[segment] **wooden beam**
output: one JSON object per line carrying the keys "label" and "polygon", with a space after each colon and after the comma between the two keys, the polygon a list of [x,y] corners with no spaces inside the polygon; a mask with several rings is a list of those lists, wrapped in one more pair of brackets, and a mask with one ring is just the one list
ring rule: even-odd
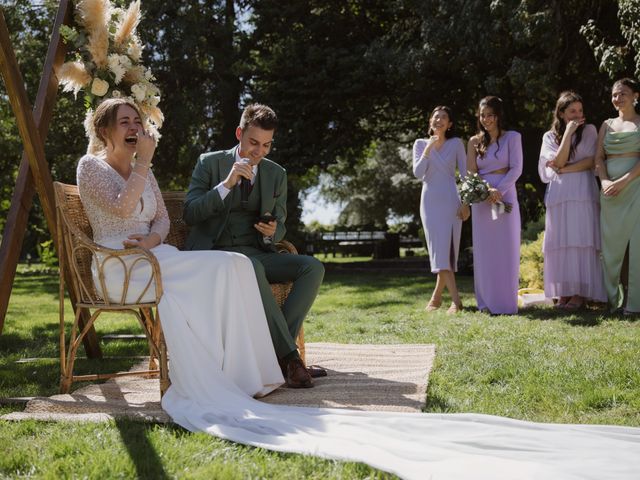
{"label": "wooden beam", "polygon": [[[52,116],[58,89],[58,80],[54,71],[64,62],[66,47],[60,35],[60,25],[72,23],[72,8],[70,0],[61,0],[54,24],[53,31],[32,116],[24,113],[29,111],[28,104],[21,77],[10,42],[4,18],[0,10],[0,39],[2,50],[2,71],[10,98],[17,92],[18,107],[12,103],[17,119],[19,114],[16,110],[23,107],[22,117],[32,117],[21,121],[26,125],[28,137],[20,131],[25,145],[10,209],[0,247],[0,334],[2,330],[29,214],[36,185],[40,184],[38,189],[44,209],[45,199],[52,209],[53,201],[52,182],[44,154],[43,142],[47,134]],[[93,328],[83,340],[86,353],[91,358],[100,358],[101,353],[97,337]],[[35,148],[33,152],[29,152],[27,142],[34,140],[29,133],[29,127],[37,132],[40,149]],[[55,243],[56,241],[55,228],[45,210],[45,216]],[[41,150],[41,160],[36,160],[35,169],[31,166],[33,153],[37,150]],[[32,176],[32,167],[34,172],[45,172],[44,176]],[[75,309],[76,298],[73,292],[69,292]],[[10,81],[14,92],[8,90]]]}
{"label": "wooden beam", "polygon": [[43,144],[40,134],[36,126],[22,78],[10,40],[8,31],[2,10],[0,10],[0,71],[4,79],[10,102],[16,119],[16,123],[22,139],[33,180],[41,201],[44,215],[50,232],[56,232],[55,205],[52,180],[45,156]]}

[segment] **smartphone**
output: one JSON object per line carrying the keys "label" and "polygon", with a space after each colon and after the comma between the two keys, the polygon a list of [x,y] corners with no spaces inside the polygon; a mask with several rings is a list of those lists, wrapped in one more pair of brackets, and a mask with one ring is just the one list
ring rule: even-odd
{"label": "smartphone", "polygon": [[261,215],[258,217],[258,221],[261,223],[268,223],[276,219],[275,218],[273,215],[267,214],[269,215]]}

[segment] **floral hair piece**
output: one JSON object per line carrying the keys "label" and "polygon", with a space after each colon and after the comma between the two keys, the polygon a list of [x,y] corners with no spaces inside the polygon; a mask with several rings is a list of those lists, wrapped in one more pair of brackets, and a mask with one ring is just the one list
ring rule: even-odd
{"label": "floral hair piece", "polygon": [[161,138],[158,132],[164,120],[163,114],[158,105],[161,97],[159,88],[154,84],[155,78],[150,70],[142,65],[141,60],[143,46],[135,31],[141,19],[140,0],[133,1],[126,10],[113,6],[110,0],[81,0],[76,3],[74,15],[76,27],[62,25],[60,32],[74,59],[63,64],[56,72],[64,91],[73,93],[75,97],[82,91],[87,114],[84,124],[86,133],[90,141],[88,152],[94,154],[99,147],[94,143],[95,136],[92,119],[94,108],[107,98],[126,98],[135,103],[144,117],[145,127],[156,138]]}

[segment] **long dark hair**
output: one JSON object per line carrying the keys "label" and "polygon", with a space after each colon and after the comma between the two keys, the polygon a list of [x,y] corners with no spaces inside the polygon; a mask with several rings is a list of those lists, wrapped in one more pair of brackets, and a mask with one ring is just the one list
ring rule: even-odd
{"label": "long dark hair", "polygon": [[[505,129],[504,122],[505,124],[504,115],[503,102],[499,97],[493,96],[486,96],[479,103],[477,118],[477,123],[478,133],[481,137],[480,141],[476,147],[476,151],[479,157],[484,157],[488,149],[491,139],[489,132],[485,129],[480,121],[480,113],[483,108],[487,107],[491,109],[496,116],[499,134]],[[499,136],[495,143],[497,143],[497,149],[495,153],[496,157],[499,149],[500,149]]]}
{"label": "long dark hair", "polygon": [[[623,85],[631,89],[635,93],[640,93],[640,84],[634,79],[627,77],[615,81],[612,87],[612,91],[617,85]],[[634,107],[635,112],[639,114],[640,106],[640,100]]]}
{"label": "long dark hair", "polygon": [[[436,106],[431,113],[429,117],[429,125],[431,120],[435,114],[439,111],[443,111],[448,115],[449,120],[452,124],[450,128],[445,131],[445,138],[447,139],[451,138],[455,136],[455,123],[453,115],[451,108],[447,106],[442,105],[440,106]],[[434,134],[433,130],[429,126],[428,135],[430,136]]]}
{"label": "long dark hair", "polygon": [[[560,144],[566,129],[566,122],[560,117],[572,103],[578,102],[584,105],[582,97],[574,91],[568,90],[561,93],[556,103],[554,114],[554,118],[551,125],[551,130],[555,138],[556,144]],[[570,157],[574,155],[576,149],[582,138],[584,128],[584,124],[576,128],[575,137],[575,141],[571,143],[570,152]]]}

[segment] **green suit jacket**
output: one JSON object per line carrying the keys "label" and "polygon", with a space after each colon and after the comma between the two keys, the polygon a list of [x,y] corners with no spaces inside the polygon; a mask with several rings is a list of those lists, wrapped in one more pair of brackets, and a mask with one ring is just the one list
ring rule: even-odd
{"label": "green suit jacket", "polygon": [[[194,169],[185,201],[183,215],[185,222],[191,227],[186,243],[186,248],[192,250],[206,250],[214,248],[227,223],[230,213],[232,194],[227,195],[223,201],[215,187],[227,177],[235,160],[235,152],[238,147],[229,150],[206,153],[200,156]],[[257,181],[260,189],[260,215],[269,212],[277,219],[277,226],[273,244],[283,239],[286,232],[285,224],[286,216],[287,181],[285,169],[264,157],[258,165]],[[262,236],[256,231],[259,242],[266,250],[275,250],[274,245],[265,245],[262,241]]]}

